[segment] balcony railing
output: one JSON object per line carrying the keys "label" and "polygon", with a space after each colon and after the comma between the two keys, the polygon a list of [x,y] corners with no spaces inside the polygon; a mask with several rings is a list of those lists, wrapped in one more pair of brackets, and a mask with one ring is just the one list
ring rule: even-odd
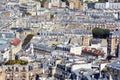
{"label": "balcony railing", "polygon": [[27,77],[24,75],[23,74],[22,79],[25,79]]}
{"label": "balcony railing", "polygon": [[27,70],[21,70],[21,72],[27,72]]}
{"label": "balcony railing", "polygon": [[8,69],[7,68],[6,73],[10,73],[14,71],[12,69]]}

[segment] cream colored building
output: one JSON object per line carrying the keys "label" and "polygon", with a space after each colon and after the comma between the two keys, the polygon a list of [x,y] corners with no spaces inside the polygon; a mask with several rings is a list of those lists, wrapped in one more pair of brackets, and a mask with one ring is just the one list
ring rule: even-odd
{"label": "cream colored building", "polygon": [[61,5],[61,7],[65,8],[66,7],[66,3],[64,2],[62,2]]}
{"label": "cream colored building", "polygon": [[55,7],[53,6],[60,7],[61,0],[51,0],[50,4],[51,2],[51,6],[52,6]]}
{"label": "cream colored building", "polygon": [[82,49],[82,47],[71,47],[70,52],[71,53],[77,55],[81,55]]}
{"label": "cream colored building", "polygon": [[110,35],[108,42],[108,50],[109,52],[107,53],[114,55],[115,55],[115,54],[119,40],[119,37],[117,35],[113,35],[111,32]]}
{"label": "cream colored building", "polygon": [[85,46],[89,46],[90,45],[90,41],[93,37],[90,35],[85,35],[87,36],[83,36],[83,40],[82,43],[83,41],[82,45]]}
{"label": "cream colored building", "polygon": [[69,7],[70,9],[74,9],[75,5],[73,1],[70,1],[69,3]]}

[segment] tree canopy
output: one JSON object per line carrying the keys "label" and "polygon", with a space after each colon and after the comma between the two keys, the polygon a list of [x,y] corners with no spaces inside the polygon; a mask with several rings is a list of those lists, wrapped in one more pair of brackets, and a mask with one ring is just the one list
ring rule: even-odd
{"label": "tree canopy", "polygon": [[53,19],[54,17],[54,15],[52,14],[50,14],[50,18]]}
{"label": "tree canopy", "polygon": [[99,3],[103,3],[107,0],[98,0]]}
{"label": "tree canopy", "polygon": [[105,38],[109,37],[109,34],[110,30],[106,29],[98,28],[94,28],[92,31],[93,37],[96,38]]}
{"label": "tree canopy", "polygon": [[23,47],[28,44],[34,35],[32,34],[30,34],[25,37],[27,38],[25,38],[23,43],[22,46]]}
{"label": "tree canopy", "polygon": [[5,61],[5,65],[14,65],[14,64],[27,65],[28,63],[28,61],[20,60],[10,60],[6,62]]}

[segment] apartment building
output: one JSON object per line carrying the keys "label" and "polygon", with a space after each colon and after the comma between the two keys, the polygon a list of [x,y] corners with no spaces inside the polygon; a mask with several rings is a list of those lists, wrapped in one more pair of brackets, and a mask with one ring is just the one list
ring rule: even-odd
{"label": "apartment building", "polygon": [[6,65],[8,64],[0,66],[0,79],[3,80],[14,80],[12,79],[17,80],[35,80],[39,79],[39,75],[42,74],[42,70],[43,71],[41,67],[40,68],[39,63],[28,63],[30,64],[22,65],[18,64],[10,65]]}
{"label": "apartment building", "polygon": [[117,31],[115,32],[111,32],[109,37],[108,44],[108,54],[114,55],[115,57],[117,49],[117,48],[119,41],[119,35]]}
{"label": "apartment building", "polygon": [[107,65],[106,64],[107,69],[110,74],[110,79],[108,80],[119,80],[120,78],[120,67],[119,69],[120,64],[120,60],[119,59],[115,61]]}

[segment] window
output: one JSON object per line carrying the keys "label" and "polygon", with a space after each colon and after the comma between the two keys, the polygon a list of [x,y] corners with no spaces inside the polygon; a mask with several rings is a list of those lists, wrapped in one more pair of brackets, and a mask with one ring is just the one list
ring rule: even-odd
{"label": "window", "polygon": [[17,66],[16,69],[17,73],[19,71]]}
{"label": "window", "polygon": [[25,67],[23,67],[23,71],[26,71]]}
{"label": "window", "polygon": [[39,68],[42,68],[43,66],[42,62],[41,64],[38,64]]}
{"label": "window", "polygon": [[31,66],[29,66],[29,71],[33,70],[33,67]]}
{"label": "window", "polygon": [[8,71],[10,71],[10,67],[8,67]]}

